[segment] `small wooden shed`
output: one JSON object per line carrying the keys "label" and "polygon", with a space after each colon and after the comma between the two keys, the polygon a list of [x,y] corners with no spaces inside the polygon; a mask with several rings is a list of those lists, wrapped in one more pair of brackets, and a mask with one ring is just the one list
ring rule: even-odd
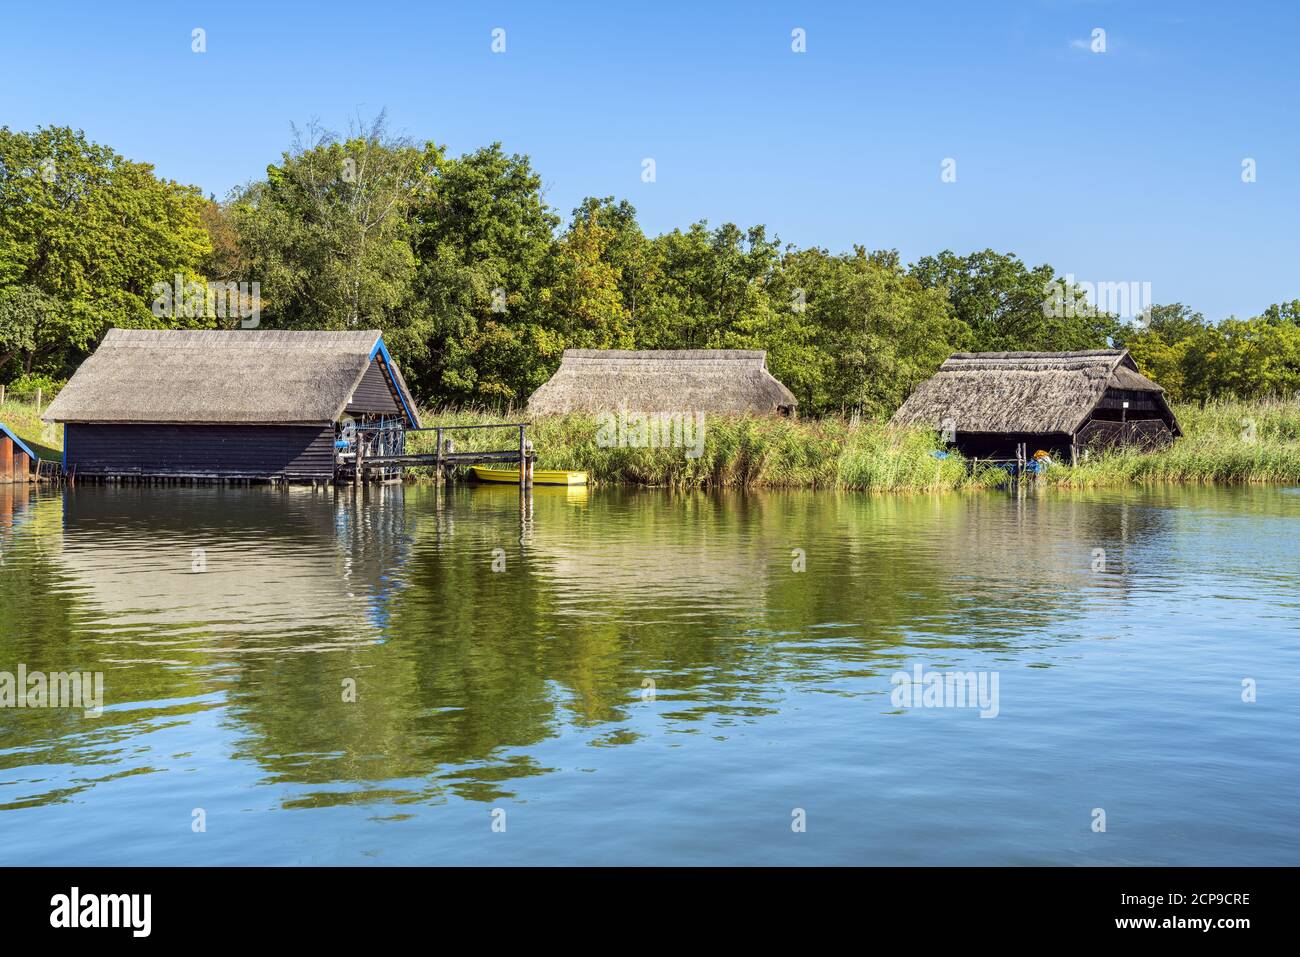
{"label": "small wooden shed", "polygon": [[32,478],[34,469],[38,461],[37,455],[24,443],[20,437],[4,424],[0,422],[0,482],[27,482]]}
{"label": "small wooden shed", "polygon": [[768,413],[793,414],[798,404],[792,392],[767,371],[765,351],[712,349],[698,350],[603,350],[566,349],[557,372],[533,393],[528,402],[529,411],[541,414],[634,410],[640,412]]}
{"label": "small wooden shed", "polygon": [[1012,458],[1022,443],[1031,455],[1040,448],[1068,458],[1085,448],[1099,449],[1114,446],[1158,447],[1183,434],[1161,387],[1140,374],[1126,348],[1054,353],[1038,352],[958,353],[946,360],[934,376],[920,385],[895,413],[892,424],[925,426],[939,430],[966,456],[985,458]]}
{"label": "small wooden shed", "polygon": [[356,426],[373,425],[419,427],[415,404],[378,331],[173,331],[112,329],[46,410],[43,419],[64,423],[64,472],[72,477],[226,479],[285,481],[328,481],[335,478],[338,446],[356,442]]}

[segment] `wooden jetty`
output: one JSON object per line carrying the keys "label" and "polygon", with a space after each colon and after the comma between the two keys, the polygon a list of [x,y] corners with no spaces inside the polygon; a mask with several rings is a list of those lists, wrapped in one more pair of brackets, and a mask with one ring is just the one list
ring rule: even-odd
{"label": "wooden jetty", "polygon": [[[338,473],[341,480],[349,480],[358,485],[368,482],[400,481],[400,472],[396,478],[391,474],[407,467],[434,468],[437,481],[442,481],[448,469],[458,466],[493,464],[517,465],[519,470],[521,490],[533,484],[536,455],[527,436],[528,421],[508,423],[440,426],[410,428],[399,426],[358,426],[354,453],[342,452]],[[445,433],[481,430],[486,429],[517,429],[518,441],[508,449],[456,452],[452,440],[443,438]],[[404,447],[404,436],[412,432],[433,432],[436,450],[432,453],[409,453],[391,450]]]}

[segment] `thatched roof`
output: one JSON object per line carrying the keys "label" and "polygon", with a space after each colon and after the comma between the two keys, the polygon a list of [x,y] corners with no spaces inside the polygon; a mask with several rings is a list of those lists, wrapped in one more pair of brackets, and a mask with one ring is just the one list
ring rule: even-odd
{"label": "thatched roof", "polygon": [[766,370],[764,351],[728,350],[652,350],[648,351],[568,349],[564,352],[561,364],[555,375],[532,394],[527,405],[530,411],[543,414],[626,410],[642,412],[694,411],[728,413],[768,413],[797,406],[796,397]]}
{"label": "thatched roof", "polygon": [[[46,410],[46,421],[166,423],[323,423],[338,420],[375,355],[389,362],[379,330],[346,332],[237,330],[227,331],[180,331],[112,329]],[[393,378],[414,422],[415,406],[395,364],[390,365]]]}
{"label": "thatched roof", "polygon": [[941,428],[947,419],[959,433],[1057,433],[1072,435],[1085,421],[1101,399],[1108,386],[1126,390],[1153,393],[1158,406],[1168,414],[1175,435],[1179,431],[1160,386],[1141,375],[1126,348],[1055,353],[1036,352],[958,353],[947,359],[933,377],[920,385],[896,412],[891,423]]}

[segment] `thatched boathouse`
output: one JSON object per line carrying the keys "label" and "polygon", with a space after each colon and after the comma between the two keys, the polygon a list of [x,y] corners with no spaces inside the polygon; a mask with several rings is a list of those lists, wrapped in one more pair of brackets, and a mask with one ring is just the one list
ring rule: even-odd
{"label": "thatched boathouse", "polygon": [[540,414],[633,410],[639,412],[673,412],[793,414],[798,403],[793,393],[767,371],[765,351],[735,350],[601,350],[567,349],[554,376],[535,391],[527,402],[529,411]]}
{"label": "thatched boathouse", "polygon": [[957,353],[946,360],[934,376],[920,385],[895,413],[892,424],[936,428],[966,456],[986,458],[1012,458],[1023,443],[1031,456],[1039,448],[1073,458],[1083,449],[1116,446],[1158,447],[1182,433],[1160,386],[1141,375],[1126,349],[1056,352]]}
{"label": "thatched boathouse", "polygon": [[64,423],[64,472],[71,477],[229,479],[273,481],[328,481],[335,478],[338,462],[357,441],[357,425],[418,427],[415,404],[378,331],[172,331],[112,329],[44,413],[44,420]]}

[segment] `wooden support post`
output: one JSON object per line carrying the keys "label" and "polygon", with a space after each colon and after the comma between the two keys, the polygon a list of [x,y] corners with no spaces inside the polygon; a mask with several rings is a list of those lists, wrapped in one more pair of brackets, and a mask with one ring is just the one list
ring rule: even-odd
{"label": "wooden support post", "polygon": [[1078,460],[1078,446],[1076,442],[1072,441],[1070,450],[1071,458],[1071,466],[1073,467],[1077,466]]}
{"label": "wooden support post", "polygon": [[359,489],[364,480],[363,476],[364,446],[364,433],[358,430],[357,435],[356,454],[354,462],[354,480],[355,486]]}
{"label": "wooden support post", "polygon": [[6,482],[11,481],[14,452],[14,444],[11,438],[6,434],[0,436],[0,481]]}
{"label": "wooden support post", "polygon": [[4,383],[0,383],[0,405],[3,405],[5,401],[6,391],[6,387]]}
{"label": "wooden support post", "polygon": [[35,411],[38,418],[40,415],[42,404],[42,389],[37,387],[36,394]]}
{"label": "wooden support post", "polygon": [[527,486],[526,453],[525,427],[522,424],[519,428],[519,451],[520,455],[519,464],[519,478],[520,489],[524,490]]}
{"label": "wooden support post", "polygon": [[441,484],[443,477],[443,463],[442,428],[435,428],[435,435],[436,444],[435,455],[435,479],[436,483]]}
{"label": "wooden support post", "polygon": [[14,481],[21,482],[27,482],[31,467],[30,458],[26,453],[20,449],[16,449],[13,458]]}

